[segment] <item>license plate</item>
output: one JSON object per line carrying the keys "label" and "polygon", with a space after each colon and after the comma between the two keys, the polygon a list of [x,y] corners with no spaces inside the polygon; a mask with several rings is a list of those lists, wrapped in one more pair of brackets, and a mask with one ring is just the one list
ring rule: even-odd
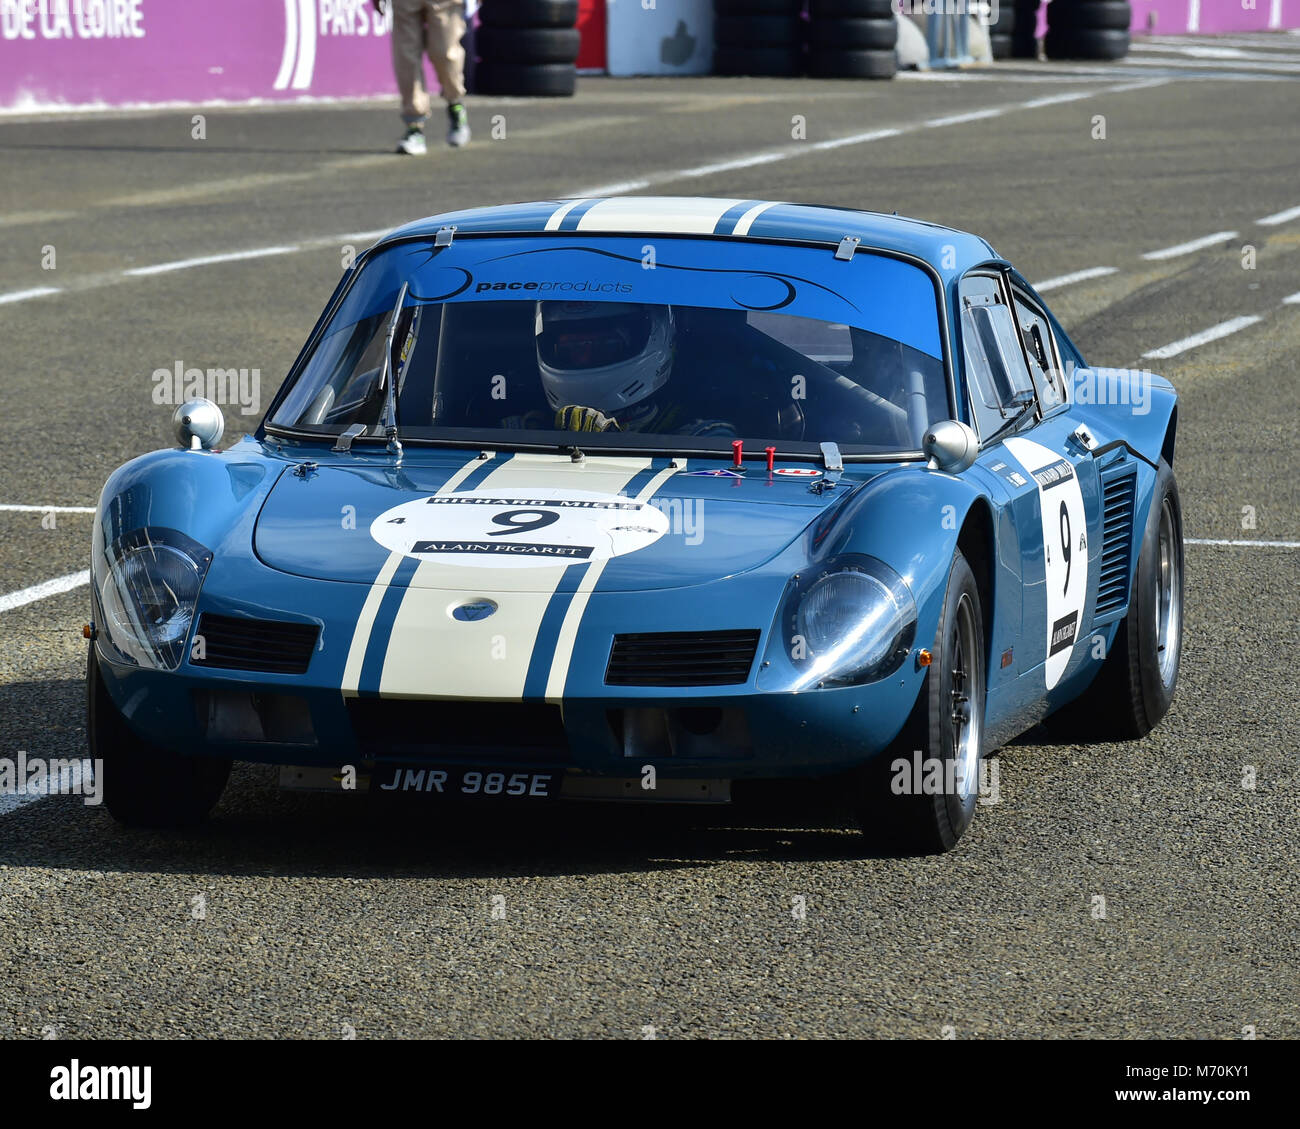
{"label": "license plate", "polygon": [[370,791],[374,794],[419,794],[435,796],[500,797],[530,799],[550,799],[559,795],[564,774],[560,771],[539,771],[534,768],[500,768],[484,769],[461,766],[427,766],[381,765],[375,766],[370,775]]}

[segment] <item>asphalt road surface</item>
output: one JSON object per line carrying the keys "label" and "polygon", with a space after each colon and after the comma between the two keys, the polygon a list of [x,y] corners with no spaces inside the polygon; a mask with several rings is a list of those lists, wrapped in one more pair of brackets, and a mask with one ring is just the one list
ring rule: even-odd
{"label": "asphalt road surface", "polygon": [[[160,835],[125,830],[74,796],[0,807],[0,1037],[804,1036],[1077,1037],[1295,1038],[1300,1032],[1300,598],[1297,421],[1300,417],[1300,37],[1239,37],[1210,57],[1157,39],[1117,66],[1022,65],[880,84],[763,80],[585,80],[573,101],[473,100],[474,144],[412,160],[389,155],[399,122],[389,104],[0,118],[0,756],[82,756],[89,515],[107,473],[129,457],[169,443],[170,406],[154,403],[152,371],[176,365],[259,369],[258,408],[268,401],[338,277],[344,257],[376,231],[445,208],[610,191],[773,198],[892,210],[979,232],[1036,282],[1091,362],[1162,371],[1182,392],[1176,464],[1189,539],[1187,551],[1186,634],[1180,689],[1169,717],[1142,743],[1087,747],[1037,730],[998,755],[999,791],[954,853],[941,857],[863,857],[851,823],[819,794],[706,811],[568,806],[516,818],[497,810],[370,809],[362,800],[280,793],[267,769],[239,768],[211,823],[200,832]],[[228,434],[250,431],[257,415],[227,409]],[[254,257],[174,265],[249,251]]]}

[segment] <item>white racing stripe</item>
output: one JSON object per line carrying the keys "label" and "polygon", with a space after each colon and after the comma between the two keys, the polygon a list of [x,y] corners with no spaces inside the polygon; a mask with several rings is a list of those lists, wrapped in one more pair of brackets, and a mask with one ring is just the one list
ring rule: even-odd
{"label": "white racing stripe", "polygon": [[[592,592],[597,584],[606,562],[602,559],[589,566],[568,608],[558,636],[546,686],[545,694],[546,702],[561,703],[566,684],[576,636]],[[652,499],[662,484],[678,471],[677,467],[669,467],[658,473],[634,499],[639,502],[646,502]]]}
{"label": "white racing stripe", "polygon": [[589,201],[589,197],[580,197],[568,201],[561,207],[554,212],[545,225],[545,230],[550,231],[558,230],[562,221],[575,208]]}
{"label": "white racing stripe", "polygon": [[1188,337],[1143,354],[1143,359],[1168,359],[1189,350],[1225,337],[1264,320],[1260,316],[1248,315],[1231,319]]}
{"label": "white racing stripe", "polygon": [[1142,254],[1142,259],[1150,261],[1159,261],[1177,257],[1220,244],[1228,240],[1236,238],[1239,233],[1235,231],[1221,231],[1188,242]]}
{"label": "white racing stripe", "polygon": [[773,207],[778,206],[776,202],[767,202],[755,206],[744,213],[737,222],[732,234],[739,236],[747,235],[755,221],[765,212]]}
{"label": "white racing stripe", "polygon": [[1091,279],[1118,273],[1118,268],[1102,266],[1082,270],[1042,281],[1033,284],[1034,288],[1041,293]]}
{"label": "white racing stripe", "polygon": [[738,204],[744,203],[744,199],[721,199],[686,197],[669,197],[650,199],[615,197],[599,201],[583,214],[577,224],[577,231],[610,232],[711,234],[723,215]]}
{"label": "white racing stripe", "polygon": [[[385,562],[370,589],[354,630],[343,677],[342,690],[345,697],[356,697],[369,640],[380,605],[396,570],[404,558],[402,554],[393,551]],[[440,494],[451,493],[474,470],[482,466],[482,459],[476,456],[458,469],[436,493]]]}
{"label": "white racing stripe", "polygon": [[89,584],[89,569],[77,573],[65,575],[0,597],[0,612],[10,611],[34,602],[70,591]]}
{"label": "white racing stripe", "polygon": [[[403,596],[389,638],[378,691],[385,696],[521,700],[543,618],[569,564],[523,568],[456,567],[425,560],[420,562]],[[588,492],[618,494],[634,476],[651,466],[649,458],[588,458],[576,465],[566,456],[516,454],[476,485],[475,490],[516,489],[523,495],[542,487],[565,487]],[[453,621],[449,610],[467,599],[490,597],[497,605],[496,614],[476,622]],[[602,571],[603,561],[589,563],[584,579]]]}

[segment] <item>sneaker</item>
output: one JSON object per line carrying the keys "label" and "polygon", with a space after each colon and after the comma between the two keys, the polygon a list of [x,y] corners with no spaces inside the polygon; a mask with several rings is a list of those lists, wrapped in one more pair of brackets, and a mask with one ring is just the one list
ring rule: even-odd
{"label": "sneaker", "polygon": [[449,126],[447,137],[448,144],[454,147],[460,147],[465,145],[472,139],[466,111],[462,103],[456,103],[448,106]]}
{"label": "sneaker", "polygon": [[427,154],[427,145],[423,128],[417,125],[410,125],[403,139],[397,144],[396,153],[418,156]]}

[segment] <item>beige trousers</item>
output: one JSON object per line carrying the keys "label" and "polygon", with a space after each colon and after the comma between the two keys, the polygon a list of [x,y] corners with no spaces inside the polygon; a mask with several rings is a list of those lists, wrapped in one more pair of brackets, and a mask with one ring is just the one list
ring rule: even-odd
{"label": "beige trousers", "polygon": [[402,104],[402,117],[408,124],[423,122],[429,115],[430,99],[425,85],[422,58],[426,51],[439,81],[442,96],[449,105],[462,101],[466,92],[464,76],[465,52],[461,42],[466,30],[463,0],[392,0],[393,16],[392,39],[393,66]]}

